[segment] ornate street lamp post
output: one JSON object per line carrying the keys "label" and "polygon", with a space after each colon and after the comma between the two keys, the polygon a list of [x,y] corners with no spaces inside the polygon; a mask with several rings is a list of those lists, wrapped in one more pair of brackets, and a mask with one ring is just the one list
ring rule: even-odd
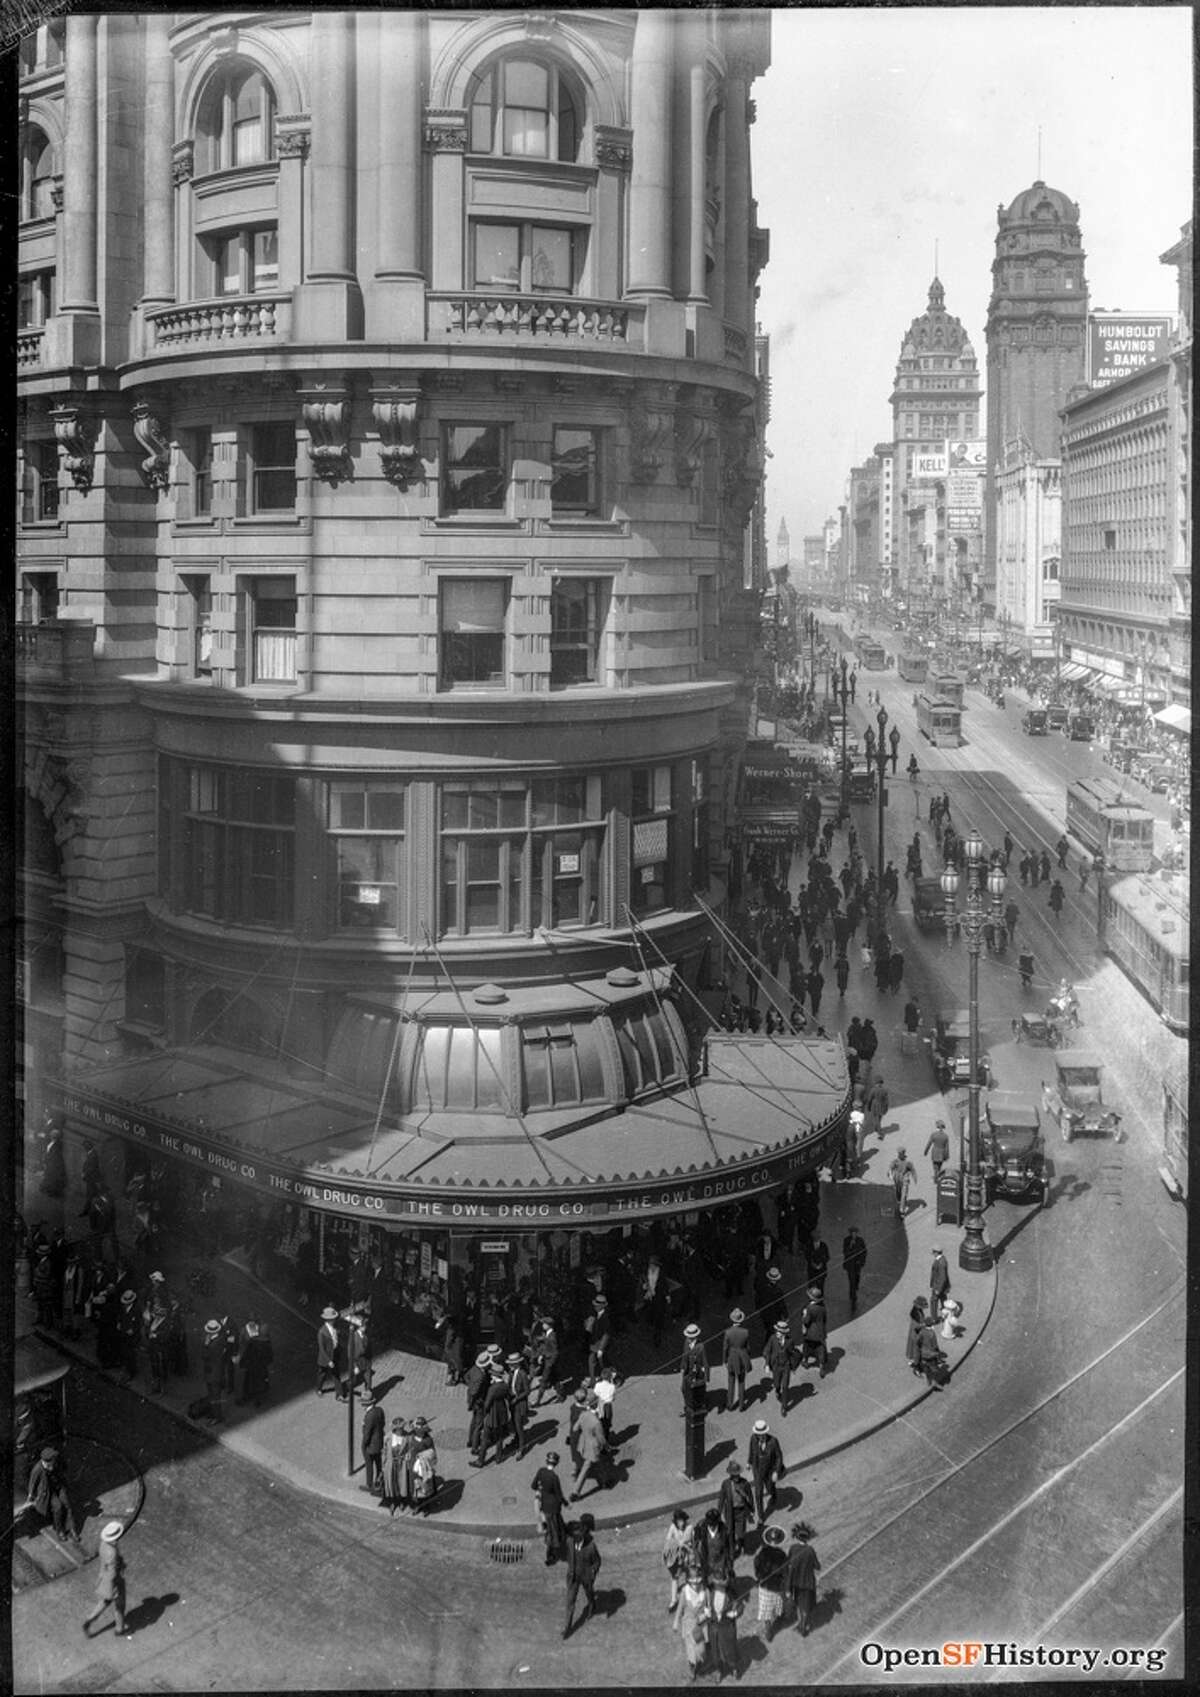
{"label": "ornate street lamp post", "polygon": [[[972,830],[965,843],[966,869],[965,903],[960,915],[955,903],[960,880],[957,871],[948,862],[940,880],[945,899],[945,923],[950,936],[959,921],[966,940],[969,962],[969,1065],[967,1178],[964,1235],[959,1248],[959,1266],[968,1271],[987,1271],[992,1265],[992,1251],[984,1233],[983,1208],[984,1204],[979,1139],[980,1117],[978,969],[984,926],[989,918],[997,925],[1002,924],[1005,875],[999,866],[986,867],[982,839]],[[991,896],[990,915],[984,895]]]}
{"label": "ornate street lamp post", "polygon": [[833,698],[839,707],[842,719],[841,774],[839,796],[839,825],[847,818],[848,811],[847,730],[847,705],[849,697],[847,678],[848,667],[846,658],[843,654],[840,661],[840,670],[835,672],[832,667],[831,687]]}
{"label": "ornate street lamp post", "polygon": [[892,774],[896,771],[900,734],[894,726],[889,738],[886,734],[888,715],[885,707],[881,706],[877,715],[878,734],[868,726],[864,734],[867,763],[875,768],[877,781],[878,825],[876,874],[878,886],[882,891],[882,876],[884,868],[884,811],[886,804],[885,776],[889,757],[889,741]]}

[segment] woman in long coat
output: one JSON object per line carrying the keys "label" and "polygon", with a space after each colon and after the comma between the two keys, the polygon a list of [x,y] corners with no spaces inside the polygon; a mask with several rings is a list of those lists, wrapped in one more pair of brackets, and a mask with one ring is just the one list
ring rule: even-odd
{"label": "woman in long coat", "polygon": [[915,1300],[911,1308],[905,1354],[913,1372],[918,1373],[922,1371],[920,1364],[920,1333],[927,1320],[926,1300],[922,1297]]}
{"label": "woman in long coat", "polygon": [[410,1442],[408,1425],[401,1417],[392,1420],[392,1429],[385,1440],[381,1466],[382,1500],[394,1518],[397,1507],[407,1507],[410,1494],[408,1456]]}
{"label": "woman in long coat", "polygon": [[436,1489],[437,1454],[433,1439],[426,1422],[422,1416],[416,1420],[413,1427],[411,1471],[413,1505],[416,1513],[423,1515],[427,1513]]}

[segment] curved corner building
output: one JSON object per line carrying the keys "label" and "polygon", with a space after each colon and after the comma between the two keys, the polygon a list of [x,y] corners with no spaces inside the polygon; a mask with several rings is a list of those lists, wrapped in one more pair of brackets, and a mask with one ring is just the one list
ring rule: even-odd
{"label": "curved corner building", "polygon": [[48,1109],[64,1115],[72,1174],[90,1135],[119,1199],[131,1172],[148,1168],[171,1208],[281,1207],[331,1266],[356,1242],[420,1311],[538,1270],[550,1247],[577,1265],[579,1235],[762,1190],[810,1169],[839,1128],[847,1077],[838,1045],[700,1039],[696,997],[716,956],[707,908],[723,902],[729,808],[746,728],[765,399],[753,298],[768,244],[750,193],[750,85],[769,63],[768,12],[480,11],[78,14],[43,25],[22,44],[20,671],[24,717],[23,1040],[27,1144]]}

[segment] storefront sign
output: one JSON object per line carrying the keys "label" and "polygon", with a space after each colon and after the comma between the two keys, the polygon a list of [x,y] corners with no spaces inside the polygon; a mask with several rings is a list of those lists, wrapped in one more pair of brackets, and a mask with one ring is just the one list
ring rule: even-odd
{"label": "storefront sign", "polygon": [[420,1269],[422,1277],[428,1277],[432,1270],[432,1245],[425,1240],[420,1247]]}
{"label": "storefront sign", "polygon": [[[138,1113],[135,1105],[52,1080],[47,1082],[47,1101],[77,1123],[77,1129],[110,1133],[142,1148],[155,1149],[199,1169],[273,1197],[351,1219],[449,1227],[503,1223],[511,1229],[583,1228],[665,1213],[687,1211],[764,1190],[814,1165],[823,1151],[833,1147],[841,1134],[839,1117],[821,1131],[811,1131],[762,1161],[672,1183],[660,1181],[598,1193],[599,1185],[582,1183],[565,1195],[513,1192],[503,1197],[456,1196],[446,1191],[423,1196],[378,1187],[341,1174],[334,1178],[288,1167],[257,1152],[247,1154],[192,1126],[170,1125]],[[497,1254],[508,1247],[494,1244]]]}
{"label": "storefront sign", "polygon": [[507,1254],[511,1248],[508,1240],[483,1240],[480,1244],[480,1251],[484,1253],[501,1254]]}

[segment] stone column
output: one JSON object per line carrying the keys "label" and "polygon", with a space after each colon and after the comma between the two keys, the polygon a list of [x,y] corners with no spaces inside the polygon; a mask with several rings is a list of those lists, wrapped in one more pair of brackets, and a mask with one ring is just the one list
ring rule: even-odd
{"label": "stone column", "polygon": [[689,212],[688,297],[690,302],[701,303],[707,300],[705,268],[705,206],[706,196],[705,173],[705,66],[701,62],[692,64],[689,70],[689,109],[688,135],[689,157]]}
{"label": "stone column", "polygon": [[744,68],[736,60],[730,63],[725,120],[725,219],[726,241],[725,320],[749,335],[753,331],[749,269],[750,170],[747,98],[748,82]]}
{"label": "stone column", "polygon": [[150,11],[145,18],[143,185],[144,226],[143,285],[142,306],[162,305],[175,299],[173,210],[174,196],[173,163],[173,60],[169,46],[170,19],[168,14]]}
{"label": "stone column", "polygon": [[97,118],[98,18],[94,15],[72,14],[67,17],[65,80],[66,109],[70,116],[64,147],[64,210],[63,214],[64,262],[60,313],[98,313],[97,278],[97,213],[98,151]]}
{"label": "stone column", "polygon": [[379,16],[376,68],[377,88],[373,142],[377,164],[376,259],[370,309],[369,339],[424,340],[423,193],[423,122],[422,73],[425,51],[426,18],[418,11],[389,11]]}
{"label": "stone column", "polygon": [[665,9],[651,9],[637,14],[632,66],[631,110],[633,135],[633,164],[629,198],[630,260],[629,267],[629,294],[653,297],[670,298],[672,175],[671,146],[672,34],[676,17]]}
{"label": "stone column", "polygon": [[[355,275],[354,158],[356,111],[354,77],[355,13],[315,11],[312,28],[312,105],[309,226],[311,234],[306,279],[295,297],[294,338],[300,341],[362,339],[362,299]],[[364,28],[375,20],[363,17]]]}

